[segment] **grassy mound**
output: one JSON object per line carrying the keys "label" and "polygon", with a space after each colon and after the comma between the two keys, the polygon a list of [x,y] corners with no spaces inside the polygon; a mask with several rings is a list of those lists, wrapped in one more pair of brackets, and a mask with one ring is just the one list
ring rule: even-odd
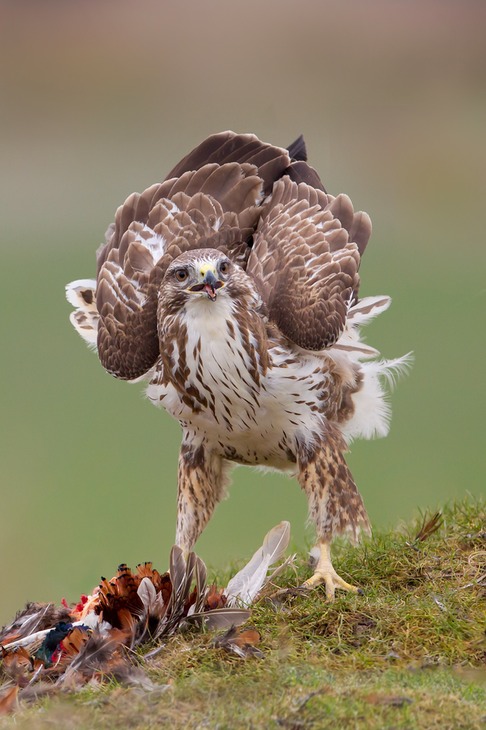
{"label": "grassy mound", "polygon": [[[379,534],[358,549],[339,544],[334,551],[334,564],[341,576],[364,588],[364,596],[341,594],[333,604],[326,604],[322,588],[306,595],[292,594],[278,600],[264,599],[253,608],[252,625],[261,633],[263,658],[242,659],[212,645],[213,636],[192,631],[175,636],[147,665],[155,688],[110,686],[88,687],[75,695],[47,698],[0,722],[0,727],[25,728],[149,728],[160,726],[175,728],[353,728],[360,729],[401,728],[481,728],[486,726],[486,503],[469,501],[446,508],[439,528],[427,519],[395,531]],[[277,580],[281,588],[299,584],[311,573],[303,555]]]}

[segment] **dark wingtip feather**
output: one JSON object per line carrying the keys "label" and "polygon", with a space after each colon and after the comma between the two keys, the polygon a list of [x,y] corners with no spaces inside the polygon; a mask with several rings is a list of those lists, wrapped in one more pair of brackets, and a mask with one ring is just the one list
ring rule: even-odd
{"label": "dark wingtip feather", "polygon": [[292,160],[297,161],[307,161],[307,151],[304,136],[301,134],[298,138],[287,147],[287,149]]}

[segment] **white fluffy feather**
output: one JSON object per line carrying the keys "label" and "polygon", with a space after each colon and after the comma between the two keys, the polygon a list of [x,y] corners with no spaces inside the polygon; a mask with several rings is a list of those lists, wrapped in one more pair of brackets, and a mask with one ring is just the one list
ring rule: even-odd
{"label": "white fluffy feather", "polygon": [[397,377],[406,371],[411,364],[413,358],[411,353],[402,357],[391,360],[369,361],[360,364],[363,377],[363,384],[360,390],[353,395],[353,403],[356,411],[350,420],[340,425],[341,430],[348,443],[356,438],[371,439],[377,437],[383,437],[387,435],[389,430],[391,414],[391,409],[386,397],[385,385],[384,381],[391,385],[395,383]]}

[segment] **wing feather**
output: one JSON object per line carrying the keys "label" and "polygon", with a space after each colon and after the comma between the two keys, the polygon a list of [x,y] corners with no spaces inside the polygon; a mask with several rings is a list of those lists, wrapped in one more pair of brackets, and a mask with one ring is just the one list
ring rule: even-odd
{"label": "wing feather", "polygon": [[350,305],[356,300],[359,282],[360,251],[349,232],[361,232],[361,244],[365,243],[365,223],[369,220],[365,213],[355,214],[351,201],[345,194],[333,197],[304,183],[297,183],[286,177],[274,184],[274,191],[260,222],[254,241],[254,246],[249,258],[247,270],[254,278],[267,307],[270,318],[290,340],[304,349],[319,350],[329,347],[337,341],[344,330]]}
{"label": "wing feather", "polygon": [[244,267],[250,250],[247,242],[257,222],[262,195],[262,181],[254,165],[231,162],[221,165],[211,163],[149,188],[143,194],[134,194],[118,209],[111,235],[99,253],[96,298],[96,306],[100,316],[97,339],[99,357],[105,368],[116,377],[132,380],[145,375],[154,365],[159,355],[157,328],[157,289],[170,262],[185,251],[197,248],[218,248]]}
{"label": "wing feather", "polygon": [[214,163],[221,165],[231,162],[248,163],[257,167],[259,175],[263,181],[264,193],[269,193],[275,180],[282,176],[291,163],[289,152],[282,148],[262,142],[254,134],[236,134],[230,130],[210,136],[183,158],[169,173],[168,178],[179,177],[189,170],[196,170],[208,163]]}
{"label": "wing feather", "polygon": [[324,186],[316,170],[305,161],[296,160],[290,165],[285,174],[294,182],[299,183],[303,182],[314,188],[325,192]]}
{"label": "wing feather", "polygon": [[96,281],[89,279],[81,279],[69,283],[66,287],[66,299],[76,308],[70,315],[70,320],[76,330],[91,347],[96,347],[99,316],[96,306],[95,298],[96,286]]}

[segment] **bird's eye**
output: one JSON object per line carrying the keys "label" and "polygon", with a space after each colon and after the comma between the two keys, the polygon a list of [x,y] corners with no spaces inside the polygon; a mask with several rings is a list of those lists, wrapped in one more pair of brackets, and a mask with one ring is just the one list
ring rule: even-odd
{"label": "bird's eye", "polygon": [[175,276],[178,282],[184,282],[188,277],[188,273],[186,269],[177,269],[175,272]]}
{"label": "bird's eye", "polygon": [[222,261],[219,266],[219,270],[221,274],[225,275],[225,274],[229,273],[229,263],[226,261]]}

